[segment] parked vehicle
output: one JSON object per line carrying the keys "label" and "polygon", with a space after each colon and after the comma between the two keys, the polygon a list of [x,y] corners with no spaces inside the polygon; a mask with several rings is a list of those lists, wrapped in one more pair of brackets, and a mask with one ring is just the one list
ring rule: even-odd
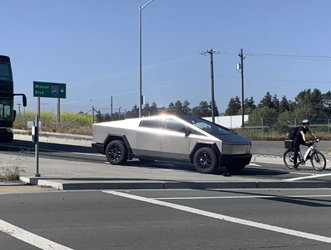
{"label": "parked vehicle", "polygon": [[150,163],[155,160],[170,161],[184,161],[194,164],[195,169],[201,173],[214,173],[220,166],[224,167],[231,172],[236,172],[241,170],[251,161],[251,141],[231,130],[198,117],[192,116],[179,117],[171,115],[162,115],[158,116],[139,118],[93,124],[92,130],[93,134],[93,140],[92,147],[96,149],[99,153],[105,154],[109,162],[114,165],[123,164],[128,160],[137,158],[144,163]]}

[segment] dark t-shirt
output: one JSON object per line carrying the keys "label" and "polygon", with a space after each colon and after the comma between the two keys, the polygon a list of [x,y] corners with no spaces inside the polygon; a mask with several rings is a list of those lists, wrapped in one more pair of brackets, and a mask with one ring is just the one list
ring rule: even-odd
{"label": "dark t-shirt", "polygon": [[297,141],[301,143],[304,143],[304,141],[302,137],[302,135],[300,131],[304,131],[303,132],[305,135],[309,130],[309,128],[304,128],[302,125],[298,130],[295,137],[295,141]]}

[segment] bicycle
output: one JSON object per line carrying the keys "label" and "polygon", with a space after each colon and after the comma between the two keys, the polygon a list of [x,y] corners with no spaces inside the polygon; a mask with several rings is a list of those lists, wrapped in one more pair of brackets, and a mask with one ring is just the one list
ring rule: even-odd
{"label": "bicycle", "polygon": [[[318,150],[316,145],[318,141],[315,141],[311,142],[304,156],[302,156],[301,150],[299,147],[298,158],[298,163],[299,161],[301,166],[305,164],[307,160],[310,160],[313,168],[317,171],[323,171],[326,167],[326,159],[324,155],[319,151]],[[293,146],[294,142],[293,140],[285,140],[285,146],[286,150],[283,155],[283,159],[286,167],[290,169],[293,169],[294,163],[294,150]]]}

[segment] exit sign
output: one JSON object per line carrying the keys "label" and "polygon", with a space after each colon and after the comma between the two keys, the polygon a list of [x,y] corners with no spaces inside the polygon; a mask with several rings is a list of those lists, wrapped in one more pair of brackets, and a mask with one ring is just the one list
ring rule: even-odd
{"label": "exit sign", "polygon": [[41,82],[34,81],[33,84],[33,96],[36,97],[41,97],[56,98],[60,98],[65,99],[66,97],[66,84],[61,83]]}

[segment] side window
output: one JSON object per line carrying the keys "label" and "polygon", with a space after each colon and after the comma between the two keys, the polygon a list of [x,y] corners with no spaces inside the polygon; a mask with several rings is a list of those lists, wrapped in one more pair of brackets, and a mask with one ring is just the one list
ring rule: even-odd
{"label": "side window", "polygon": [[199,122],[193,125],[195,125],[195,126],[203,130],[208,133],[211,133],[212,131],[212,129],[210,125],[203,123],[199,123]]}
{"label": "side window", "polygon": [[173,131],[184,133],[185,133],[186,129],[186,126],[183,124],[173,119],[167,119],[165,125],[166,129]]}
{"label": "side window", "polygon": [[11,119],[11,106],[7,105],[0,104],[0,118],[5,119]]}
{"label": "side window", "polygon": [[162,120],[143,120],[141,121],[139,126],[142,127],[153,128],[158,129],[162,129],[164,128],[164,124]]}

